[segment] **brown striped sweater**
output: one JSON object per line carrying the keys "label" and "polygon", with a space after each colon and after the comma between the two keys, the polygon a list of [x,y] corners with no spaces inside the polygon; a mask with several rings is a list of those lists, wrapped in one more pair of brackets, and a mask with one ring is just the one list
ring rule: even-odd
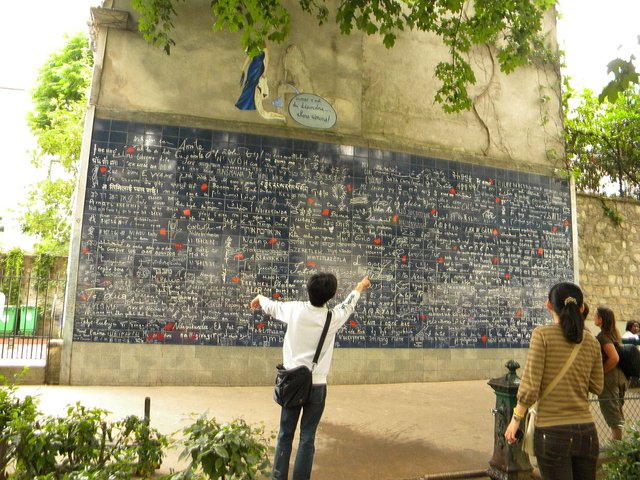
{"label": "brown striped sweater", "polygon": [[[591,332],[585,330],[582,344],[574,362],[556,386],[539,402],[536,426],[544,427],[549,426],[588,423],[593,421],[588,402],[589,391],[596,394],[601,392],[604,384],[600,345]],[[537,327],[532,334],[527,360],[518,391],[518,411],[524,411],[535,403],[562,368],[568,359],[575,344],[566,340],[559,325],[554,324]]]}

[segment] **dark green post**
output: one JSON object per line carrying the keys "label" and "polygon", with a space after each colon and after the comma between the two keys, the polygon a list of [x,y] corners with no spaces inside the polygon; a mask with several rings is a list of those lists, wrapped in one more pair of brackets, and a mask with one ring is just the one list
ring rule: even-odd
{"label": "dark green post", "polygon": [[504,366],[510,371],[504,377],[500,377],[489,380],[488,384],[493,388],[496,396],[496,405],[492,412],[495,418],[494,429],[494,449],[493,456],[489,463],[488,476],[495,480],[531,480],[533,470],[528,456],[522,449],[521,440],[513,445],[508,444],[503,436],[510,421],[517,402],[517,396],[520,380],[515,371],[521,366],[514,360],[509,360]]}
{"label": "dark green post", "polygon": [[144,417],[147,424],[150,422],[150,397],[145,397],[144,412]]}

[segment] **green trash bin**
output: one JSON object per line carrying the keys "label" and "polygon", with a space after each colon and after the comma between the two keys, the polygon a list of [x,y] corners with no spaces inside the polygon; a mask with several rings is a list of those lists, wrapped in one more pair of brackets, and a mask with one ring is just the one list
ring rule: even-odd
{"label": "green trash bin", "polygon": [[19,309],[15,306],[7,306],[3,308],[2,317],[0,320],[0,335],[11,335],[15,334],[16,321],[16,317]]}
{"label": "green trash bin", "polygon": [[37,325],[37,307],[21,306],[20,311],[19,334],[28,335],[33,335],[36,329]]}

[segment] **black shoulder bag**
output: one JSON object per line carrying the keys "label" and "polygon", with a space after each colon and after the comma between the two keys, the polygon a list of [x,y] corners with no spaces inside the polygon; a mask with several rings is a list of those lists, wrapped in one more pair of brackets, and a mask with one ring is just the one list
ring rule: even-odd
{"label": "black shoulder bag", "polygon": [[311,371],[306,365],[299,366],[289,369],[285,369],[282,363],[276,366],[277,371],[276,376],[274,392],[274,400],[283,407],[288,408],[292,408],[301,406],[305,404],[310,396],[312,385],[312,371],[315,367],[318,361],[322,347],[326,337],[331,320],[332,313],[329,309],[322,333],[314,357]]}

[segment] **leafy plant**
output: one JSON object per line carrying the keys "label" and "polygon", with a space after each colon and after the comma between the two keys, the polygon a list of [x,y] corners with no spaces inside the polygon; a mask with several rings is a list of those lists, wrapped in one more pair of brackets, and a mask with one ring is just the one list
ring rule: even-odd
{"label": "leafy plant", "polygon": [[0,480],[4,480],[8,478],[8,467],[13,464],[17,450],[23,440],[24,433],[34,425],[37,415],[37,399],[31,396],[26,396],[23,400],[16,397],[16,386],[7,383],[5,377],[0,377],[0,381],[5,385],[0,390]]}
{"label": "leafy plant", "polygon": [[609,443],[605,450],[607,458],[602,467],[604,476],[604,480],[633,480],[638,478],[638,472],[640,472],[640,422],[628,422],[625,427],[625,434],[622,440]]}
{"label": "leafy plant", "polygon": [[128,479],[134,476],[149,477],[160,465],[164,455],[163,450],[168,444],[168,439],[149,426],[148,420],[133,416],[115,422],[107,420],[108,411],[96,408],[90,409],[78,404],[68,407],[66,417],[40,417],[37,410],[37,400],[29,396],[22,400],[15,397],[16,386],[7,385],[0,390],[0,480],[10,478],[18,480],[39,478],[54,479],[79,479],[107,480]]}
{"label": "leafy plant", "polygon": [[201,474],[210,479],[254,479],[259,474],[267,474],[270,464],[267,454],[269,449],[267,442],[263,437],[264,432],[262,428],[253,428],[240,418],[228,423],[219,424],[214,418],[209,419],[205,414],[198,418],[194,423],[183,430],[185,438],[182,443],[184,449],[179,459],[191,458],[190,466],[183,471],[172,474],[169,478],[175,480],[198,478]]}
{"label": "leafy plant", "polygon": [[56,257],[45,253],[40,253],[36,255],[33,267],[33,272],[35,276],[35,284],[38,290],[42,292],[48,288],[50,279],[55,265]]}
{"label": "leafy plant", "polygon": [[161,466],[164,455],[164,450],[168,445],[168,438],[150,427],[148,419],[142,418],[135,416],[130,416],[125,419],[123,423],[126,434],[132,438],[135,449],[133,450],[135,461],[135,472],[137,476],[148,477]]}
{"label": "leafy plant", "polygon": [[174,29],[173,18],[177,15],[172,0],[131,0],[132,7],[143,14],[138,20],[138,30],[143,33],[143,38],[155,46],[160,47],[168,54],[170,54],[171,47],[175,45],[175,41],[168,35]]}
{"label": "leafy plant", "polygon": [[602,209],[605,216],[610,219],[613,224],[617,227],[621,226],[621,225],[624,220],[624,218],[620,212],[616,209],[611,207],[605,202],[604,198],[600,198],[601,204]]}
{"label": "leafy plant", "polygon": [[[132,416],[119,421],[108,421],[108,411],[97,408],[87,408],[78,403],[68,407],[65,417],[41,417],[37,409],[37,399],[30,396],[20,399],[16,396],[16,387],[0,377],[4,384],[0,391],[0,480],[12,479],[19,480],[45,479],[58,480],[115,480],[135,477],[149,477],[160,467],[169,439],[150,426],[148,419]],[[268,443],[263,436],[264,428],[253,428],[240,419],[221,424],[203,415],[183,430],[184,440],[177,444],[185,447],[180,459],[190,458],[191,462],[185,470],[162,477],[168,480],[202,478],[231,480],[252,479],[269,472]]]}
{"label": "leafy plant", "polygon": [[113,426],[109,425],[105,418],[107,414],[106,410],[96,409],[89,409],[77,403],[77,405],[68,407],[66,417],[50,418],[46,424],[50,443],[56,446],[58,451],[62,458],[59,471],[70,471],[78,469],[78,465],[89,464],[104,467],[108,459],[107,441],[113,438]]}
{"label": "leafy plant", "polygon": [[19,302],[20,289],[21,289],[20,279],[23,271],[24,259],[24,252],[19,248],[15,248],[6,253],[2,261],[2,275],[1,288],[3,293],[5,293],[7,305],[17,305]]}
{"label": "leafy plant", "polygon": [[640,83],[640,77],[633,62],[635,58],[632,54],[628,62],[618,57],[607,64],[607,73],[614,73],[614,78],[604,88],[598,97],[601,102],[608,98],[610,103],[615,103],[617,96],[627,90],[631,85]]}
{"label": "leafy plant", "polygon": [[161,464],[163,456],[162,448],[168,445],[168,439],[150,427],[146,419],[130,416],[121,421],[111,422],[106,421],[107,411],[100,409],[89,409],[77,404],[68,409],[66,417],[55,419],[51,422],[52,428],[52,442],[58,446],[58,451],[64,458],[57,470],[64,472],[73,471],[82,471],[86,474],[96,475],[100,472],[110,472],[110,478],[129,478],[133,475],[149,477]]}
{"label": "leafy plant", "polygon": [[[640,151],[638,147],[640,139],[640,86],[632,86],[616,97],[615,102],[600,102],[595,94],[586,88],[579,97],[579,105],[572,109],[566,109],[565,126],[566,135],[567,169],[578,169],[580,173],[576,180],[577,189],[589,193],[602,194],[607,192],[611,194],[611,187],[617,187],[617,196],[640,198]],[[569,105],[568,100],[574,96],[575,92],[568,88],[565,99],[565,108]]]}

